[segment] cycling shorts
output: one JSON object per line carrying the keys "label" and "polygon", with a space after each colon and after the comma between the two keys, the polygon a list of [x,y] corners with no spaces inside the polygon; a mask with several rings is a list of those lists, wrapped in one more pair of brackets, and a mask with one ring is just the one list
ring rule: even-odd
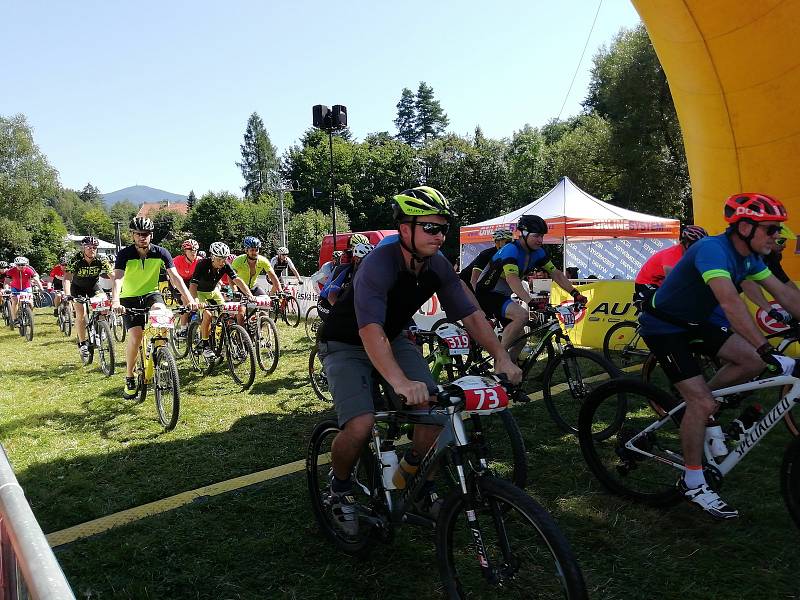
{"label": "cycling shorts", "polygon": [[[375,410],[373,376],[375,370],[363,347],[334,341],[323,342],[319,341],[318,347],[335,405],[339,426],[343,427],[349,420],[364,414],[372,414]],[[408,379],[425,383],[432,395],[436,393],[437,387],[430,372],[428,365],[417,346],[404,333],[400,333],[391,343],[393,356]]]}
{"label": "cycling shorts", "polygon": [[104,291],[98,283],[91,287],[84,287],[79,285],[73,284],[70,287],[70,295],[74,297],[93,297],[101,293],[104,293]]}
{"label": "cycling shorts", "polygon": [[492,291],[481,291],[479,290],[476,297],[482,310],[483,310],[487,317],[496,318],[504,327],[512,321],[505,317],[507,308],[513,301],[511,298],[500,293]]}
{"label": "cycling shorts", "polygon": [[32,293],[32,288],[30,287],[19,289],[12,286],[10,287],[12,294],[12,295],[16,296],[22,293]]}
{"label": "cycling shorts", "polygon": [[53,278],[52,282],[53,284],[53,289],[57,291],[59,291],[63,290],[63,279]]}
{"label": "cycling shorts", "polygon": [[214,304],[219,305],[224,304],[225,301],[220,290],[216,289],[209,292],[205,292],[197,291],[197,298],[198,302],[206,304]]}
{"label": "cycling shorts", "polygon": [[[124,308],[148,309],[157,303],[164,304],[163,295],[159,292],[154,292],[139,296],[133,296],[120,299],[120,303]],[[134,327],[144,327],[145,323],[145,313],[132,314],[127,312],[123,316],[123,321],[126,331]]]}
{"label": "cycling shorts", "polygon": [[703,369],[697,357],[698,352],[710,357],[716,357],[720,349],[733,333],[727,328],[706,323],[687,331],[656,335],[642,335],[642,338],[655,356],[671,383],[676,383],[703,374]]}

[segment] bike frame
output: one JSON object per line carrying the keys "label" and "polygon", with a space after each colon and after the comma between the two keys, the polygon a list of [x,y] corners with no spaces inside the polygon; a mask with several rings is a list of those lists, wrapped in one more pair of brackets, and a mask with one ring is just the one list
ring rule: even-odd
{"label": "bike frame", "polygon": [[[746,435],[736,445],[720,463],[716,461],[705,444],[704,452],[707,463],[715,468],[724,478],[760,441],[782,418],[796,406],[800,397],[800,379],[792,376],[776,376],[727,387],[712,391],[712,395],[721,403],[725,403],[725,396],[769,388],[791,385],[790,389],[777,403],[774,407],[753,424]],[[658,455],[636,447],[635,442],[650,433],[658,430],[678,412],[686,406],[686,402],[682,402],[665,415],[631,438],[625,445],[626,450],[669,465],[680,471],[686,471],[682,456],[671,452],[666,456]]]}

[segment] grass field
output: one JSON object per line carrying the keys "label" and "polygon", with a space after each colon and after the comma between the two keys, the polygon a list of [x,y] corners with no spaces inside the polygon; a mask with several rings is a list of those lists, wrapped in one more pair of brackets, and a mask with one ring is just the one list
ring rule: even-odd
{"label": "grass field", "polygon": [[[43,530],[48,533],[209,484],[302,459],[308,435],[316,422],[332,414],[329,406],[317,400],[306,379],[309,344],[301,330],[279,325],[283,350],[278,370],[270,376],[259,374],[251,392],[239,393],[226,373],[200,379],[184,360],[180,365],[183,395],[180,420],[174,431],[164,434],[157,421],[152,395],[144,405],[121,399],[122,372],[106,379],[95,365],[81,367],[75,344],[62,336],[47,310],[36,311],[37,336],[30,344],[5,327],[0,331],[0,437]],[[358,561],[337,553],[318,533],[309,506],[303,472],[204,500],[56,548],[56,554],[78,598],[438,598],[440,588],[430,532],[409,527],[399,530],[391,546],[377,546],[369,560]],[[789,437],[782,424],[729,476],[722,493],[743,515],[735,522],[717,523],[685,504],[663,511],[633,505],[605,494],[585,468],[575,440],[558,432],[540,401],[513,408],[527,443],[530,477],[529,492],[553,513],[578,555],[592,598],[614,599],[707,598],[800,598],[798,534],[785,509],[779,491],[779,462]]]}

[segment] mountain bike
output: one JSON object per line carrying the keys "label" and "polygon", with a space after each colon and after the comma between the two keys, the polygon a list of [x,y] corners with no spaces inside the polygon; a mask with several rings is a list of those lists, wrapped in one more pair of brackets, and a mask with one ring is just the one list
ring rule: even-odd
{"label": "mountain bike", "polygon": [[328,380],[324,370],[324,366],[318,352],[317,344],[315,342],[309,356],[308,371],[309,369],[309,380],[315,393],[320,400],[327,402],[333,401],[328,385]]}
{"label": "mountain bike", "polygon": [[[679,502],[683,498],[676,484],[686,470],[680,442],[680,424],[686,403],[679,401],[662,389],[635,379],[620,378],[604,383],[592,393],[582,408],[579,419],[579,438],[581,450],[589,469],[606,489],[612,493],[653,506],[668,506]],[[712,488],[719,489],[725,477],[800,400],[800,369],[796,364],[793,374],[760,379],[716,390],[711,393],[721,406],[714,418],[724,432],[725,455],[713,456],[708,431],[704,447],[703,466],[706,480]],[[783,497],[792,519],[800,528],[800,438],[794,438],[784,454],[780,477]],[[740,406],[747,393],[773,390],[782,391],[777,403],[749,425],[743,413],[726,424],[725,414]],[[613,433],[602,440],[592,434],[596,431],[605,431],[613,426]],[[624,419],[618,423],[616,415],[620,401],[625,405]],[[751,405],[744,409],[751,414],[759,414],[758,408]]]}
{"label": "mountain bike", "polygon": [[[488,452],[481,433],[483,420],[507,408],[508,393],[497,379],[469,376],[439,387],[435,405],[431,409],[412,410],[393,407],[376,411],[372,438],[363,449],[353,474],[358,509],[359,531],[355,538],[344,534],[333,521],[329,483],[333,473],[330,464],[331,443],[340,430],[335,421],[321,422],[313,431],[307,453],[306,466],[307,482],[316,521],[327,538],[339,549],[347,554],[362,555],[368,553],[375,541],[390,542],[395,528],[407,523],[435,529],[436,558],[446,593],[450,598],[482,598],[547,597],[586,598],[587,594],[580,568],[565,538],[550,514],[520,489],[493,474],[488,462]],[[394,448],[407,424],[440,426],[442,431],[403,490],[396,490],[392,478],[398,462]],[[447,495],[436,520],[414,511],[413,504],[422,492],[424,483],[436,469],[454,472],[459,483]],[[474,428],[469,433],[461,416],[468,412]]]}
{"label": "mountain bike", "polygon": [[195,369],[206,375],[210,374],[218,364],[226,362],[231,378],[245,390],[249,389],[255,378],[256,363],[255,352],[251,339],[246,330],[235,322],[242,304],[238,302],[226,302],[222,304],[208,304],[202,309],[210,312],[212,316],[208,344],[207,348],[211,350],[210,357],[200,345],[201,338],[200,321],[196,321],[191,324],[188,332],[189,354]]}
{"label": "mountain bike", "polygon": [[62,297],[62,299],[57,310],[57,321],[59,328],[66,337],[70,337],[74,323],[73,310],[69,302],[64,300],[64,295],[59,292]]}
{"label": "mountain bike", "polygon": [[112,312],[109,316],[109,321],[111,325],[114,337],[117,342],[121,343],[125,341],[127,332],[124,326],[124,323],[121,315]]}
{"label": "mountain bike", "polygon": [[136,366],[134,372],[137,381],[139,402],[145,402],[148,386],[152,386],[159,421],[166,431],[173,430],[178,421],[180,405],[180,384],[176,361],[169,348],[169,331],[174,328],[174,314],[168,309],[143,309],[127,308],[128,313],[145,315],[145,323]]}
{"label": "mountain bike", "polygon": [[[549,414],[558,427],[566,433],[577,434],[578,413],[590,392],[602,382],[620,375],[619,370],[598,353],[585,349],[574,347],[568,333],[574,327],[576,311],[583,307],[572,305],[550,306],[544,305],[538,311],[535,319],[531,319],[526,327],[526,331],[511,344],[510,348],[520,348],[518,361],[523,372],[522,381],[515,394],[515,401],[525,402],[530,400],[530,394],[540,391]],[[466,373],[485,374],[490,372],[491,358],[478,346],[472,353],[465,367]],[[619,407],[620,419],[624,411],[624,404]]]}
{"label": "mountain bike", "polygon": [[52,306],[53,302],[53,297],[49,292],[35,286],[32,291],[33,299],[33,304],[35,308],[43,308]]}
{"label": "mountain bike", "polygon": [[[112,334],[108,319],[111,309],[111,301],[106,298],[68,297],[64,300],[73,300],[83,305],[86,316],[86,345],[88,350],[86,354],[79,352],[83,365],[89,365],[93,361],[95,350],[97,350],[101,370],[105,376],[111,376],[115,369],[115,358]],[[68,302],[62,302],[62,306]]]}
{"label": "mountain bike", "polygon": [[[471,340],[466,330],[444,318],[433,325],[431,332],[417,329],[412,332],[418,345],[428,349],[427,357],[434,380],[438,382],[451,381],[468,374],[470,365],[465,359],[469,354]],[[490,465],[495,473],[510,481],[519,488],[524,488],[527,482],[527,461],[524,441],[519,426],[510,411],[500,411],[494,418],[482,424],[484,440],[490,447],[489,454],[492,459]],[[488,369],[472,375],[494,376]],[[465,427],[470,430],[473,423],[468,418],[465,422]]]}
{"label": "mountain bike", "polygon": [[289,293],[284,291],[270,297],[273,311],[273,321],[277,323],[279,320],[283,320],[286,324],[292,327],[298,327],[301,317],[299,303],[295,297]]}
{"label": "mountain bike", "polygon": [[32,293],[28,292],[20,292],[17,297],[18,300],[17,315],[19,334],[24,337],[27,341],[32,341],[34,334],[34,315],[33,311],[34,303],[34,298]]}
{"label": "mountain bike", "polygon": [[245,327],[250,337],[256,354],[257,364],[265,373],[270,374],[276,369],[280,354],[280,345],[276,323],[269,317],[270,307],[270,300],[266,297],[256,297],[256,302],[247,302],[242,304],[245,311],[244,319]]}

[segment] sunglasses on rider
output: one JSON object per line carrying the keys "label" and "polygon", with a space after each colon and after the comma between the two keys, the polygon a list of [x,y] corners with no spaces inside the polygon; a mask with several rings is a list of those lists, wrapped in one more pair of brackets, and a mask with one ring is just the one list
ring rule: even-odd
{"label": "sunglasses on rider", "polygon": [[761,225],[764,229],[767,236],[773,236],[781,230],[782,226],[774,224],[768,225]]}
{"label": "sunglasses on rider", "polygon": [[444,223],[444,224],[429,222],[417,222],[416,225],[420,226],[425,233],[432,236],[440,233],[446,236],[450,228],[450,223]]}

